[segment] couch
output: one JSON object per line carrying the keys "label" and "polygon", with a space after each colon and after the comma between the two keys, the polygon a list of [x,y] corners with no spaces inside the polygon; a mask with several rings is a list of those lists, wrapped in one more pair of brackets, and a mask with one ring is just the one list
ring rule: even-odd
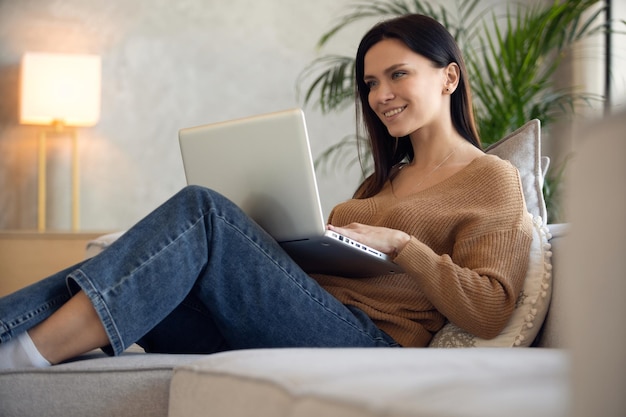
{"label": "couch", "polygon": [[[236,351],[209,355],[176,355],[146,354],[134,346],[120,357],[111,358],[96,350],[74,361],[49,368],[0,372],[0,416],[150,416],[192,417],[197,416],[253,416],[257,417],[352,416],[566,416],[568,357],[563,349],[561,325],[564,318],[559,293],[559,273],[553,269],[553,288],[550,310],[533,348],[481,347],[462,349],[435,348],[417,349],[276,349]],[[567,230],[566,225],[550,225],[553,258],[558,258],[561,242]]]}
{"label": "couch", "polygon": [[[520,168],[525,195],[536,226],[534,277],[527,276],[528,283],[520,297],[511,325],[493,341],[481,340],[464,333],[450,322],[436,335],[430,348],[378,349],[267,349],[233,351],[210,355],[177,355],[145,354],[135,347],[114,359],[96,350],[78,359],[48,368],[0,372],[0,416],[163,416],[180,417],[209,416],[301,417],[310,416],[372,417],[445,416],[621,416],[626,411],[623,348],[626,338],[617,321],[626,316],[623,304],[624,282],[624,194],[618,195],[617,208],[604,216],[602,208],[594,207],[593,227],[581,228],[562,224],[545,225],[545,209],[540,190],[547,161],[539,155],[538,122],[534,121],[504,139],[494,152],[502,152]],[[624,146],[621,140],[621,152],[605,151],[591,170],[584,169],[583,190],[591,189],[597,198],[608,198],[595,186],[605,179],[605,161],[622,161],[611,173],[624,175]],[[597,270],[607,274],[593,278],[598,282],[609,280],[613,286],[600,297],[589,297],[583,273],[590,273],[583,253],[588,250],[606,263]],[[105,249],[119,235],[108,235],[88,246],[88,256]],[[590,334],[605,341],[608,347],[599,347],[587,339]],[[573,203],[572,217],[577,209],[588,210],[588,205]],[[607,260],[607,247],[613,255],[619,249],[623,255]],[[616,302],[607,313],[603,308],[606,299]],[[587,365],[594,350],[607,356],[592,356],[593,366]],[[522,151],[516,141],[529,145]],[[593,326],[597,319],[606,326]],[[593,239],[593,250],[589,250],[589,239]],[[581,298],[593,303],[578,303]],[[508,145],[516,149],[503,151]],[[596,145],[591,151],[603,150]]]}

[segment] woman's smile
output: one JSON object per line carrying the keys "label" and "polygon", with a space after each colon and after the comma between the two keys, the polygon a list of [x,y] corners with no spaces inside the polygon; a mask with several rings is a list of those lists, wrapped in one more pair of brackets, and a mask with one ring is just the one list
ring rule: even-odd
{"label": "woman's smile", "polygon": [[384,118],[393,118],[393,116],[395,116],[403,112],[407,107],[406,105],[404,106],[395,108],[391,110],[385,112],[382,114],[386,117]]}

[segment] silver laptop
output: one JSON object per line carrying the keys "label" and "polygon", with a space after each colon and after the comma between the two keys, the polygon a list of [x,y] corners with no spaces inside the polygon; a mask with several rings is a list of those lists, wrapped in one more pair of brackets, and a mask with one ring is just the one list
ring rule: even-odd
{"label": "silver laptop", "polygon": [[179,130],[179,139],[187,183],[208,187],[226,196],[269,233],[307,273],[325,273],[349,277],[363,277],[401,272],[401,268],[390,260],[387,255],[326,229],[319,197],[304,115],[301,109],[292,109],[283,111]]}

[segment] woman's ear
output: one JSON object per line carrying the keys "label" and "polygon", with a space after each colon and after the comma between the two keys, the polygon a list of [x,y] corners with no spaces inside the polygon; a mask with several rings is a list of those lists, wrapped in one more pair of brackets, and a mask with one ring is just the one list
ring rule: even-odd
{"label": "woman's ear", "polygon": [[460,70],[459,65],[453,62],[448,65],[444,70],[444,74],[445,78],[444,83],[444,93],[448,94],[452,94],[456,89],[458,85],[460,78]]}

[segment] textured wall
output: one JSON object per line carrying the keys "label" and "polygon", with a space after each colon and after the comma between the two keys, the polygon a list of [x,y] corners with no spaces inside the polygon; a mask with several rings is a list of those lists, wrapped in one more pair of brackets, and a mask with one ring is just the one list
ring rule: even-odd
{"label": "textured wall", "polygon": [[[36,227],[37,191],[36,142],[40,127],[18,125],[19,60],[24,52],[96,53],[102,55],[103,69],[101,120],[95,127],[80,129],[81,193],[81,229],[112,230],[128,227],[185,184],[177,137],[180,128],[302,105],[296,94],[296,78],[315,55],[315,41],[345,7],[348,1],[324,0],[297,2],[290,0],[175,0],[0,0],[0,229],[31,229]],[[50,197],[48,224],[53,229],[70,228],[68,139],[61,135],[50,141],[49,157]],[[314,155],[339,138],[353,131],[353,111],[324,118],[314,109],[306,109]],[[358,175],[321,174],[319,179],[324,209],[349,196],[357,181]],[[354,33],[344,34],[345,44],[334,44],[338,52],[352,54],[364,28],[354,27]]]}

